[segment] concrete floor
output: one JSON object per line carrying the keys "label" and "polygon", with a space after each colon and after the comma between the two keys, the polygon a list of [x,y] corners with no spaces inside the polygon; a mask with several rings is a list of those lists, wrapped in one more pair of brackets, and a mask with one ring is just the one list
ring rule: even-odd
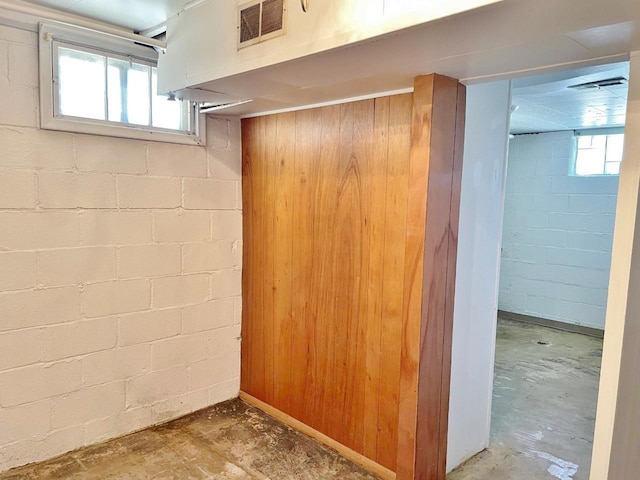
{"label": "concrete floor", "polygon": [[[448,480],[522,480],[537,479],[588,480],[602,344],[600,339],[500,319],[498,333],[491,447],[448,476]],[[0,480],[43,480],[47,479],[192,480],[210,479],[225,480],[316,480],[321,479],[372,480],[376,478],[335,453],[236,399],[159,427],[64,455],[56,459],[0,474]]]}
{"label": "concrete floor", "polygon": [[499,480],[514,479],[521,480],[538,479],[587,480],[589,476],[602,348],[601,339],[500,319],[498,327],[492,418],[491,448],[472,459],[456,471],[448,475],[448,480]]}
{"label": "concrete floor", "polygon": [[376,478],[331,450],[292,430],[270,417],[238,400],[234,400],[175,421],[161,427],[153,428],[99,445],[86,448],[49,461],[13,470],[0,475],[0,480],[103,480],[107,479],[130,480],[310,480],[324,479],[376,480]]}

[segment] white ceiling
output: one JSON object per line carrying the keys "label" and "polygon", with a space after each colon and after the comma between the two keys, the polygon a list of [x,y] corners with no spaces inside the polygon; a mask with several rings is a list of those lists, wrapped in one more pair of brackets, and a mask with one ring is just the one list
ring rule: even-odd
{"label": "white ceiling", "polygon": [[142,31],[156,26],[164,22],[170,17],[176,14],[194,0],[26,0],[32,3],[69,12],[127,28],[133,31]]}
{"label": "white ceiling", "polygon": [[532,133],[589,128],[600,128],[624,126],[626,113],[628,85],[609,87],[599,89],[579,90],[568,88],[569,86],[616,77],[629,78],[629,66],[628,62],[612,64],[531,77],[515,80],[513,84],[513,97],[512,104],[518,107],[511,117],[511,133]]}

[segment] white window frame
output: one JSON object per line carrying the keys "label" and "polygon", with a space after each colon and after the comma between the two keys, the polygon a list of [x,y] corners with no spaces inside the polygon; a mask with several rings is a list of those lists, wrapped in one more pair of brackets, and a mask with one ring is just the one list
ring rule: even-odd
{"label": "white window frame", "polygon": [[77,27],[41,23],[39,30],[40,103],[40,129],[129,138],[142,140],[195,145],[206,145],[206,116],[200,113],[198,103],[189,102],[191,131],[180,131],[142,125],[127,124],[118,122],[60,115],[59,110],[59,97],[57,77],[57,48],[62,47],[119,58],[131,59],[137,63],[157,67],[158,53],[152,48],[139,45],[127,40]]}
{"label": "white window frame", "polygon": [[579,152],[578,143],[580,136],[604,136],[625,134],[625,130],[624,127],[610,127],[606,128],[600,128],[577,130],[574,131],[574,149],[573,158],[571,164],[570,176],[585,178],[612,177],[616,177],[621,174],[610,174],[606,173],[589,175],[581,175],[576,172],[576,166]]}

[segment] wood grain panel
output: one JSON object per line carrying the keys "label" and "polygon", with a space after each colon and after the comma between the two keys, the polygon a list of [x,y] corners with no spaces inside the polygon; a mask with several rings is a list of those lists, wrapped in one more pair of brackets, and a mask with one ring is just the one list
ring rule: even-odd
{"label": "wood grain panel", "polygon": [[[395,472],[407,479],[418,472],[415,452],[424,446],[423,440],[442,442],[441,415],[449,401],[443,387],[448,386],[447,347],[450,342],[450,326],[445,321],[452,307],[446,300],[452,294],[457,231],[452,225],[456,213],[455,170],[446,160],[454,148],[449,136],[460,123],[455,111],[458,94],[454,95],[453,111],[447,111],[449,99],[437,91],[450,85],[448,78],[429,76],[417,80],[415,93],[243,120],[243,170],[244,234],[242,390],[254,401],[313,431],[380,465],[383,472]],[[427,423],[417,422],[418,409],[424,414],[424,405],[434,406],[438,404]],[[435,444],[435,465],[443,454]],[[432,128],[432,122],[441,122],[444,127]],[[431,148],[439,160],[431,162]],[[433,362],[433,367],[424,367],[421,362]]]}

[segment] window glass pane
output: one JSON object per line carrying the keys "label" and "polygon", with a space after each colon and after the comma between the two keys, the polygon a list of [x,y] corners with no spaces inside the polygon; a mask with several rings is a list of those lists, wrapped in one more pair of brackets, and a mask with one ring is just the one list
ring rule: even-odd
{"label": "window glass pane", "polygon": [[128,123],[142,125],[150,125],[150,100],[149,67],[135,63],[130,65],[127,74],[127,88],[126,92],[128,112]]}
{"label": "window glass pane", "polygon": [[605,161],[604,156],[604,152],[597,149],[584,149],[578,151],[576,162],[576,175],[600,175],[604,173],[604,165]]}
{"label": "window glass pane", "polygon": [[183,102],[176,100],[171,101],[165,96],[157,95],[157,69],[153,68],[152,70],[153,108],[153,126],[155,127],[176,130],[188,130],[188,123],[185,117],[185,111]]}
{"label": "window glass pane", "polygon": [[616,135],[609,135],[607,143],[607,162],[620,162],[623,156],[624,138],[624,134],[620,134]]}
{"label": "window glass pane", "polygon": [[128,63],[110,58],[108,60],[108,120],[116,122],[126,122],[126,104],[123,105],[123,83],[126,78],[125,74]]}
{"label": "window glass pane", "polygon": [[619,162],[607,162],[605,166],[605,173],[609,175],[619,175],[620,171],[620,167],[621,163]]}
{"label": "window glass pane", "polygon": [[106,60],[104,56],[58,47],[59,113],[63,115],[105,120],[105,64]]}

